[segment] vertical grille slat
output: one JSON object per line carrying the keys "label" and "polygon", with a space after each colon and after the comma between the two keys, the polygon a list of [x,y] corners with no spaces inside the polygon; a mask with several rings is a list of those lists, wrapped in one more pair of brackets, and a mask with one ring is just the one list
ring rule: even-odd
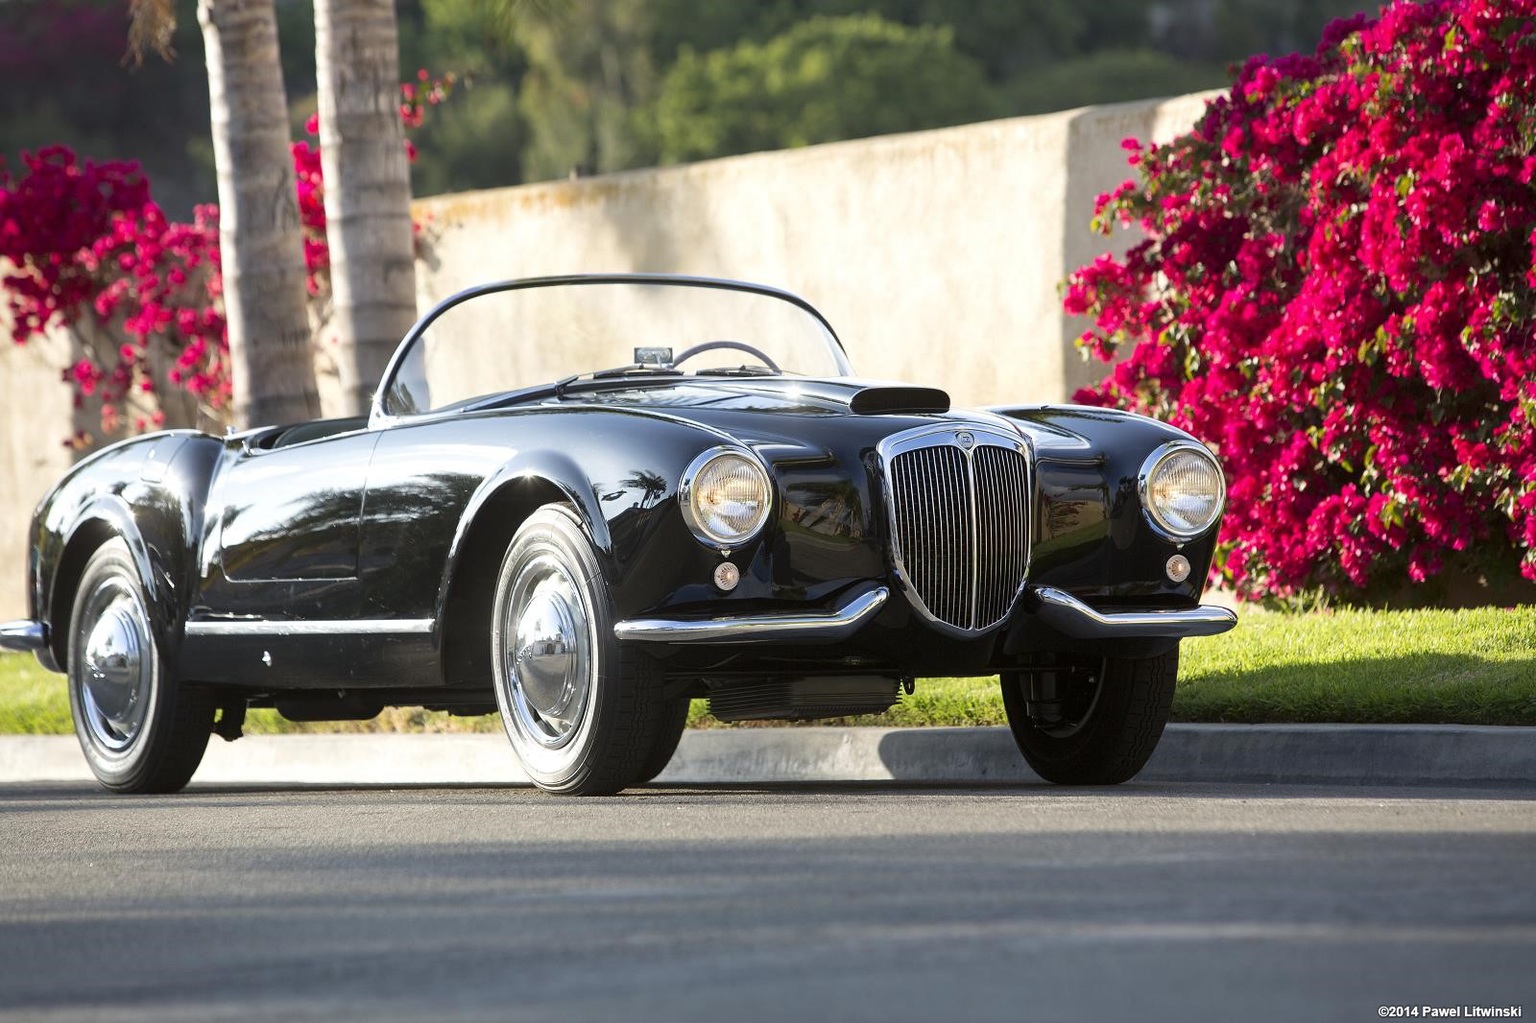
{"label": "vertical grille slat", "polygon": [[896,453],[885,461],[898,565],[922,606],[933,618],[967,632],[992,628],[1005,618],[1026,576],[1029,551],[1029,471],[1023,452],[977,434],[974,449],[965,452],[950,435]]}
{"label": "vertical grille slat", "polygon": [[[979,516],[979,533],[983,550],[990,552],[987,560],[978,566],[976,617],[978,621],[992,621],[1002,616],[995,610],[997,586],[993,566],[1000,552],[1002,524],[1001,517],[996,515]],[[1000,467],[990,464],[996,460],[991,456],[997,449],[982,447],[973,453],[973,463],[978,492],[978,506],[984,508],[997,508],[997,474]]]}
{"label": "vertical grille slat", "polygon": [[966,492],[963,471],[950,456],[956,453],[951,449],[936,448],[929,450],[935,454],[943,453],[935,470],[937,477],[943,481],[946,489],[946,506],[961,510],[960,514],[950,517],[939,517],[935,520],[945,535],[947,546],[945,560],[935,568],[942,573],[945,585],[944,615],[946,620],[959,623],[963,620],[965,603],[961,591],[964,577],[956,567],[968,558],[968,545],[962,531],[968,529],[970,517],[969,497]]}
{"label": "vertical grille slat", "polygon": [[[1002,513],[982,517],[981,524],[987,538],[984,548],[988,553],[987,562],[981,566],[978,590],[978,620],[999,621],[1006,615],[1023,577],[1027,559],[1027,517]],[[974,459],[977,480],[985,487],[987,496],[982,505],[1005,513],[1010,506],[1010,495],[1026,493],[1027,484],[1020,460],[1005,448],[983,447],[977,449]]]}

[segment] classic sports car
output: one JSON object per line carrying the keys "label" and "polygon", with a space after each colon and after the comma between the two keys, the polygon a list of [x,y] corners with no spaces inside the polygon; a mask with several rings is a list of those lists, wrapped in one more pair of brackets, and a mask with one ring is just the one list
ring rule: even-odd
{"label": "classic sports car", "polygon": [[0,625],[0,642],[66,674],[77,735],[92,771],[108,789],[171,792],[188,783],[212,734],[238,738],[248,707],[273,707],[292,720],[366,719],[392,704],[501,715],[509,740],[536,785],[561,794],[611,793],[655,778],[677,748],[691,697],[706,697],[721,720],[818,718],[885,711],[925,675],[999,675],[1010,727],[1028,764],[1054,783],[1107,784],[1130,779],[1152,754],[1170,712],[1181,638],[1220,633],[1236,624],[1231,611],[1199,604],[1226,492],[1218,461],[1191,436],[1148,418],[1090,407],[1032,406],[956,412],[940,389],[855,380],[831,325],[803,299],[772,288],[722,280],[649,275],[594,275],[500,282],[470,289],[439,303],[408,333],[391,361],[368,416],[253,429],[223,437],[176,430],[120,442],[78,463],[37,508],[27,569],[31,619]]}

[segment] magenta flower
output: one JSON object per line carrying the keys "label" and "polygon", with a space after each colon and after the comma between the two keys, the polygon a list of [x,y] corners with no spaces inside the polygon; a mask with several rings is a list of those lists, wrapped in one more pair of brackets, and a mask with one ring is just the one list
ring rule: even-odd
{"label": "magenta flower", "polygon": [[1232,479],[1217,572],[1247,597],[1284,596],[1319,587],[1337,592],[1432,578],[1452,564],[1479,569],[1500,560],[1536,580],[1536,189],[1530,111],[1536,108],[1536,0],[1395,0],[1376,19],[1360,16],[1331,25],[1314,54],[1249,60],[1192,131],[1164,146],[1129,146],[1138,177],[1099,199],[1095,225],[1138,224],[1146,237],[1122,258],[1102,257],[1067,281],[1063,305],[1094,323],[1080,343],[1106,359],[1131,348],[1103,383],[1078,395],[1080,401],[1139,409],[1189,429],[1219,449]]}

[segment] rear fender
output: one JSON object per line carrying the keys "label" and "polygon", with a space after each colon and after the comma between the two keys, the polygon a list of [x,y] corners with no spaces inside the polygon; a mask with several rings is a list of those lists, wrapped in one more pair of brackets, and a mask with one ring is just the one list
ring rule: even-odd
{"label": "rear fender", "polygon": [[[151,622],[168,660],[173,662],[179,649],[181,630],[196,584],[197,550],[208,486],[222,445],[213,438],[191,433],[146,439],[142,446],[147,456],[141,461],[124,457],[102,461],[70,474],[40,507],[33,527],[38,559],[34,607],[44,612],[50,629],[52,669],[67,668],[68,633],[78,584],[87,561],[100,545],[115,536],[124,540],[143,586]],[[135,452],[132,443],[120,447],[122,457]]]}
{"label": "rear fender", "polygon": [[61,555],[47,579],[43,595],[43,606],[49,608],[51,669],[61,671],[66,670],[70,627],[78,584],[91,555],[103,544],[114,537],[120,537],[126,544],[143,586],[152,625],[165,648],[167,640],[175,631],[173,626],[175,611],[168,598],[171,587],[162,566],[158,564],[136,523],[132,510],[119,495],[99,496],[84,509],[73,525],[63,545]]}

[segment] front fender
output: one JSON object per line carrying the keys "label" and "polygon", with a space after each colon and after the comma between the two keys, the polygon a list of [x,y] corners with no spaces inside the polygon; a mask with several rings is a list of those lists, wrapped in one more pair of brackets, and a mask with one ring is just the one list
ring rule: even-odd
{"label": "front fender", "polygon": [[[989,410],[1010,420],[1034,445],[1037,462],[1037,516],[1030,574],[1031,582],[1064,590],[1096,606],[1168,606],[1190,608],[1198,604],[1217,542],[1217,527],[1190,540],[1172,540],[1158,533],[1144,512],[1138,492],[1138,476],[1149,455],[1170,441],[1199,442],[1188,433],[1171,425],[1131,412],[1084,406],[1031,406]],[[1168,557],[1182,553],[1194,568],[1184,580],[1176,583],[1165,574]]]}
{"label": "front fender", "polygon": [[486,478],[472,495],[455,528],[440,582],[436,608],[436,619],[443,621],[453,585],[467,556],[483,554],[472,540],[477,523],[483,524],[482,516],[494,505],[491,515],[505,509],[509,517],[495,531],[504,544],[524,518],[542,505],[557,502],[569,503],[575,508],[585,531],[602,557],[612,557],[612,542],[608,525],[601,512],[592,483],[572,458],[560,452],[540,450],[522,452]]}

